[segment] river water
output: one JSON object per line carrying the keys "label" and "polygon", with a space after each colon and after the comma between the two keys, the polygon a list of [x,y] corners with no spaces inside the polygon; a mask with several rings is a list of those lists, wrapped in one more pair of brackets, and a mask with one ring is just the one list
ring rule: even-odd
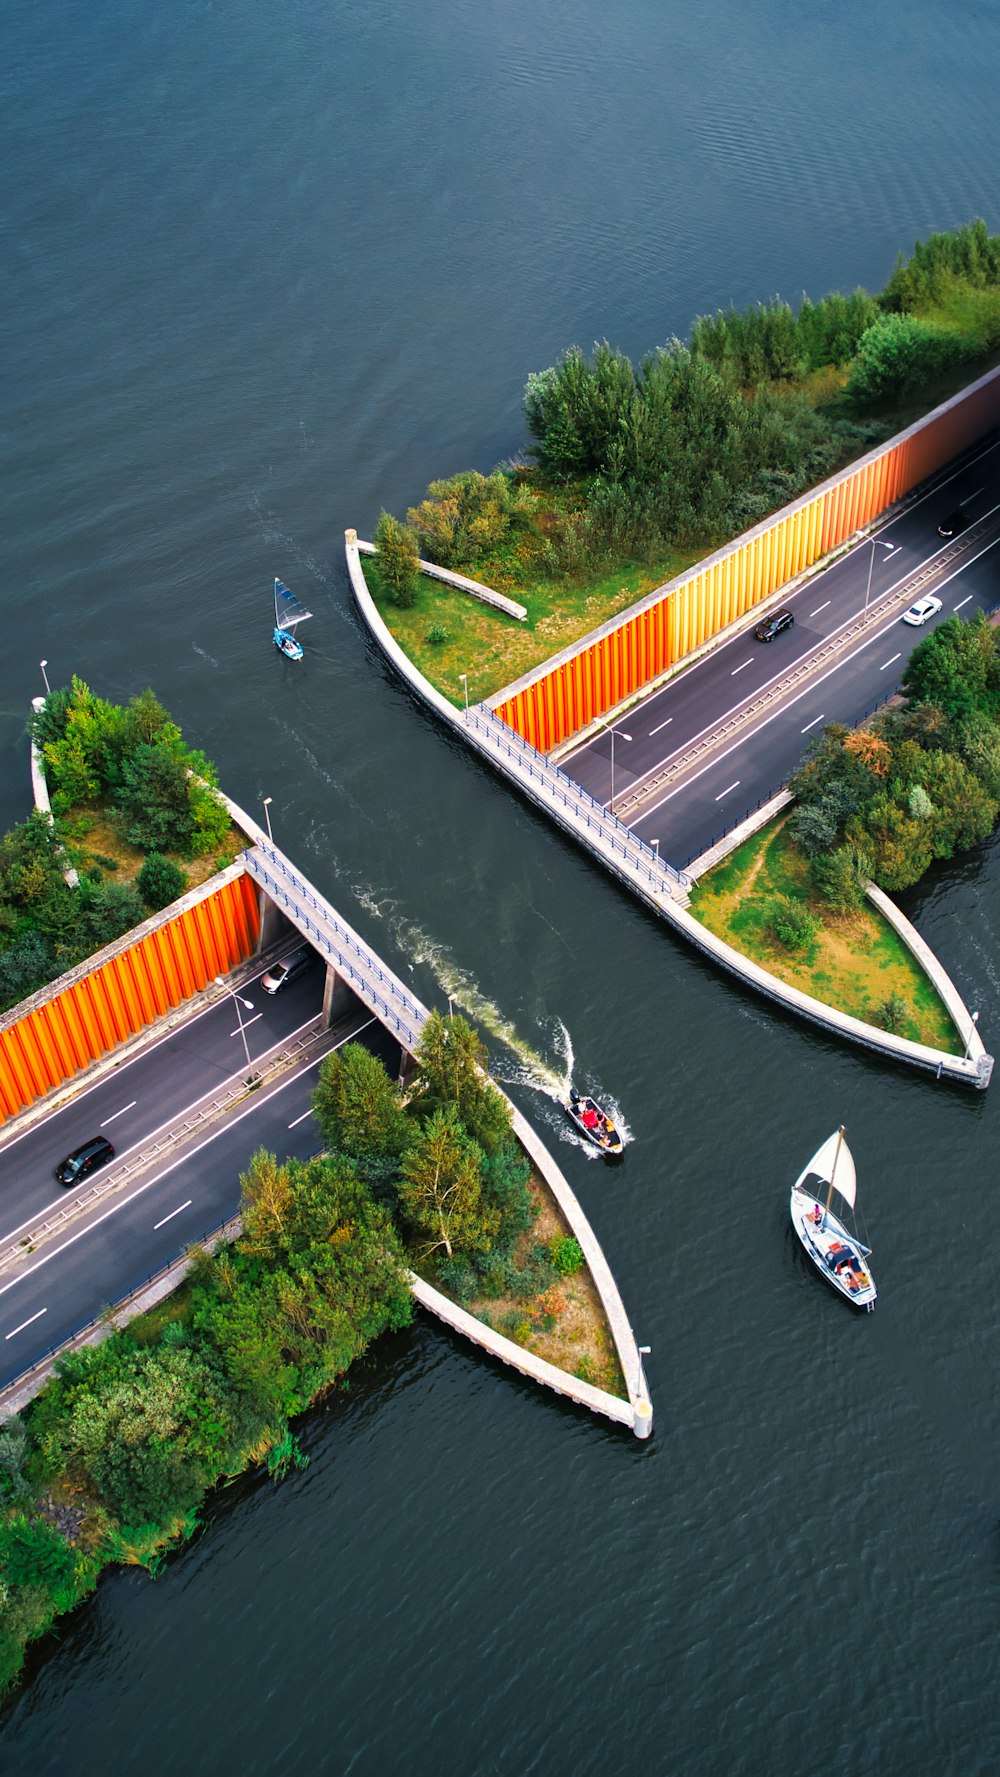
{"label": "river water", "polygon": [[[658,1428],[646,1447],[486,1365],[427,1322],[380,1346],[344,1392],[304,1424],[309,1470],[277,1487],[254,1477],[218,1496],[200,1536],[157,1581],[118,1572],[37,1658],[0,1738],[5,1774],[356,1773],[801,1772],[987,1772],[999,1761],[996,1192],[999,1101],[894,1071],[792,1024],[714,974],[441,731],[388,674],[357,625],[342,564],[341,533],[419,498],[429,478],[504,458],[524,443],[519,404],[526,373],[599,336],[641,353],[716,304],[882,282],[914,237],[997,210],[999,20],[980,0],[816,4],[622,0],[472,5],[466,0],[7,1],[0,24],[4,274],[0,296],[0,535],[4,554],[0,820],[27,812],[26,704],[47,671],[123,698],[151,683],[247,808],[270,794],[276,837],[430,1004],[452,989],[484,1019],[499,1074],[561,1073],[570,1040],[578,1079],[621,1105],[635,1142],[614,1174],[570,1143],[551,1097],[522,1083],[512,1090],[555,1149],[605,1245],[648,1360]],[[788,1231],[788,1182],[838,1121],[848,1124],[881,1292],[875,1315],[856,1318],[805,1269]],[[998,846],[940,872],[907,904],[999,1047]],[[314,608],[301,670],[274,657],[268,606],[277,573]]]}

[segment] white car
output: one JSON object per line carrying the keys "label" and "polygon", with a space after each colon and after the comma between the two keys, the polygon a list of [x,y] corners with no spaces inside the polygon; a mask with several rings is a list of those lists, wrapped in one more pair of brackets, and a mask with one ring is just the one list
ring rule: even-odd
{"label": "white car", "polygon": [[943,600],[933,595],[925,595],[914,604],[903,616],[902,621],[913,626],[921,626],[942,609]]}

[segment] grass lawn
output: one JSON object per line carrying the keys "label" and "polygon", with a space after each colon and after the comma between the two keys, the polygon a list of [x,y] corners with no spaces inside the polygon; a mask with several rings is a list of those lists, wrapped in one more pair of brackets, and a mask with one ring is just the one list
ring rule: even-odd
{"label": "grass lawn", "polygon": [[[122,883],[134,881],[142,867],[146,854],[120,839],[109,808],[88,806],[73,810],[66,818],[73,860],[82,876],[95,866],[109,879]],[[186,876],[186,886],[182,893],[200,886],[220,869],[231,863],[248,841],[232,826],[227,841],[216,853],[192,859],[185,859],[174,853],[165,854]]]}
{"label": "grass lawn", "polygon": [[[878,1009],[894,994],[904,1002],[907,1015],[896,1033],[954,1054],[961,1053],[956,1030],[933,986],[894,931],[869,904],[851,915],[835,914],[809,892],[808,861],[789,839],[784,815],[745,842],[731,856],[699,880],[692,892],[690,910],[708,929],[781,980],[850,1015],[877,1025],[882,1022]],[[807,907],[820,923],[815,940],[803,950],[786,949],[767,929],[767,903],[777,893]]]}
{"label": "grass lawn", "polygon": [[[471,596],[421,576],[417,604],[410,610],[399,609],[387,596],[378,572],[377,557],[362,557],[363,570],[378,609],[394,637],[425,677],[459,708],[465,699],[459,673],[468,672],[469,702],[482,701],[702,558],[703,549],[678,551],[654,567],[629,564],[603,578],[578,584],[568,581],[544,582],[527,589],[517,586],[501,588],[529,610],[525,623],[509,618]],[[427,642],[427,634],[435,625],[448,633],[444,643]]]}

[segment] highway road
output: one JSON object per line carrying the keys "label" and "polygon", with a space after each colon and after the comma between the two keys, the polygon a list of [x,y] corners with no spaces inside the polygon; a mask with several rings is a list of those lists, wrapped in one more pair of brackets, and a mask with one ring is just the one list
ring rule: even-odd
{"label": "highway road", "polygon": [[[285,1072],[89,1207],[12,1268],[0,1273],[0,1382],[2,1386],[204,1236],[237,1213],[240,1175],[250,1155],[261,1145],[283,1157],[307,1157],[319,1149],[319,1133],[309,1108],[319,1066],[328,1050],[354,1038],[381,1056],[393,1074],[398,1066],[399,1044],[360,1006]],[[4,1242],[19,1228],[36,1225],[51,1208],[64,1209],[75,1195],[56,1186],[51,1171],[58,1158],[104,1125],[113,1140],[124,1129],[119,1158],[142,1147],[154,1132],[180,1122],[200,1098],[246,1076],[246,1063],[232,999],[227,997],[158,1041],[38,1125],[0,1148]],[[258,1066],[268,1050],[318,1026],[323,974],[319,967],[270,1000],[253,981],[239,989],[255,1006],[246,1016],[252,1057]],[[92,1184],[113,1175],[113,1165],[77,1187],[82,1199]]]}
{"label": "highway road", "polygon": [[[765,645],[754,638],[754,622],[616,720],[613,739],[608,727],[559,760],[562,768],[627,823],[647,841],[658,841],[664,859],[682,868],[789,779],[812,736],[827,722],[856,723],[899,688],[911,650],[932,628],[956,612],[966,616],[1000,604],[1000,449],[993,443],[937,482],[933,489],[783,600],[794,612],[795,624]],[[902,624],[903,604],[883,615],[878,606],[925,567],[933,576],[919,591],[934,591],[943,601],[942,611],[921,629]],[[733,716],[771,691],[773,702],[738,732],[686,765],[685,756]],[[865,630],[836,657],[781,693],[785,678],[866,616]],[[976,530],[946,541],[937,533],[939,521],[961,504]],[[673,767],[677,774],[660,785],[654,780]]]}

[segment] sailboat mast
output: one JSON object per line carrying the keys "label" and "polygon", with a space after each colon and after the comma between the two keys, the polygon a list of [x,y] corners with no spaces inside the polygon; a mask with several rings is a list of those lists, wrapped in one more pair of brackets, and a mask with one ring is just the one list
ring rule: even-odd
{"label": "sailboat mast", "polygon": [[845,1134],[845,1126],[840,1126],[838,1130],[838,1139],[831,1170],[828,1193],[824,1213],[824,1225],[830,1210],[837,1164]]}

